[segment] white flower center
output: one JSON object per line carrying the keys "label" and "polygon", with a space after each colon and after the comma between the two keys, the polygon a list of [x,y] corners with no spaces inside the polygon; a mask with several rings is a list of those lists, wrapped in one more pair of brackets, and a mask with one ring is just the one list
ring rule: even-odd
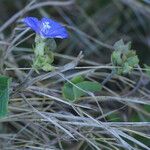
{"label": "white flower center", "polygon": [[49,22],[45,22],[41,24],[44,25],[42,27],[42,31],[46,33],[48,33],[48,32],[51,27],[49,24]]}
{"label": "white flower center", "polygon": [[49,22],[44,22],[43,24],[43,28],[46,29],[50,29],[51,27],[49,24]]}

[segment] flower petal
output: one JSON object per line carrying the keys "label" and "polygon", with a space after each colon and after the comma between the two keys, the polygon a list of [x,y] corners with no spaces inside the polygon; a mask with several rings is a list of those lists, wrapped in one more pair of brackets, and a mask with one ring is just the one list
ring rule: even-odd
{"label": "flower petal", "polygon": [[68,34],[65,28],[60,24],[48,18],[43,18],[40,23],[40,32],[41,36],[45,37],[46,38],[63,38],[61,39],[66,38],[68,37]]}
{"label": "flower petal", "polygon": [[56,38],[62,38],[60,39],[67,38],[68,38],[68,34],[65,28],[63,27],[60,28],[51,32],[51,34],[49,36]]}
{"label": "flower petal", "polygon": [[39,33],[39,28],[40,22],[37,18],[33,17],[27,17],[25,18],[24,18],[23,22],[29,27],[35,31],[37,33]]}

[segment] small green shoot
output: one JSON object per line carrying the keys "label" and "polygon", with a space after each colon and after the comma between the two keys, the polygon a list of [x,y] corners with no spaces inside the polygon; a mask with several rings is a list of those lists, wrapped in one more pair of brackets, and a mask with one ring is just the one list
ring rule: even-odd
{"label": "small green shoot", "polygon": [[114,45],[114,49],[116,50],[112,53],[111,57],[111,61],[114,67],[115,65],[116,69],[116,73],[120,75],[121,74],[126,74],[131,73],[135,66],[136,67],[139,63],[139,61],[138,56],[137,56],[135,51],[133,50],[131,50],[131,42],[129,42],[126,44],[124,44],[123,40],[121,40],[117,41]]}
{"label": "small green shoot", "polygon": [[54,56],[52,50],[55,50],[56,48],[56,43],[54,39],[45,39],[41,37],[38,35],[36,35],[35,40],[35,49],[34,47],[35,58],[33,62],[33,67],[38,73],[38,70],[42,69],[42,70],[46,71],[50,71],[54,70],[54,67],[50,64],[52,64],[54,60]]}

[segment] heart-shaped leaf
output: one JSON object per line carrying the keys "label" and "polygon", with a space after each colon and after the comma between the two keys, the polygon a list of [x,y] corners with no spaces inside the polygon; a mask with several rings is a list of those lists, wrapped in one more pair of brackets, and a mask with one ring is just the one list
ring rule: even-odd
{"label": "heart-shaped leaf", "polygon": [[101,86],[98,82],[84,81],[83,82],[77,83],[75,87],[74,85],[73,88],[74,98],[76,99],[80,98],[80,97],[88,94],[88,92],[95,92],[100,91],[102,87]]}
{"label": "heart-shaped leaf", "polygon": [[66,82],[68,83],[65,83],[62,89],[63,97],[66,99],[73,101],[78,99],[82,96],[84,96],[88,94],[88,92],[96,92],[100,91],[102,87],[98,82],[84,81],[84,78],[82,76],[78,76],[74,78],[71,81],[73,84]]}

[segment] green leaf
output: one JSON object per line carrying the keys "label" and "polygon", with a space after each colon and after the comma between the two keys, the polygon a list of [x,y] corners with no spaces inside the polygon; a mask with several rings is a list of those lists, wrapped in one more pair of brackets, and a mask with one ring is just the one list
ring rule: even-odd
{"label": "green leaf", "polygon": [[74,100],[73,86],[73,85],[67,82],[68,83],[65,83],[62,89],[62,93],[64,98],[72,101]]}
{"label": "green leaf", "polygon": [[125,45],[122,39],[118,41],[114,44],[114,49],[118,51],[122,51],[126,52],[131,49],[131,42],[129,42],[126,44]]}
{"label": "green leaf", "polygon": [[5,76],[0,76],[0,118],[6,116],[7,114],[8,108],[9,94],[10,80],[11,82],[10,78],[9,78]]}
{"label": "green leaf", "polygon": [[57,46],[56,41],[55,43],[55,39],[49,39],[51,38],[47,39],[46,40],[46,45],[45,50],[48,51],[52,51],[56,50]]}
{"label": "green leaf", "polygon": [[111,61],[112,61],[114,65],[118,65],[118,66],[122,64],[123,60],[121,58],[121,52],[119,51],[114,51],[111,56]]}
{"label": "green leaf", "polygon": [[133,56],[127,59],[128,64],[133,67],[139,63],[139,60],[137,56],[135,56],[137,55]]}
{"label": "green leaf", "polygon": [[131,48],[131,41],[130,41],[125,45],[127,50],[130,50]]}
{"label": "green leaf", "polygon": [[[76,76],[78,77],[74,77],[71,81],[73,84],[66,82],[68,83],[65,83],[62,89],[62,93],[64,98],[72,101],[76,100],[82,96],[87,95],[87,93],[86,92],[93,92],[100,91],[102,87],[98,82],[84,81],[84,77],[82,76]],[[83,91],[87,91],[85,92]],[[77,88],[78,87],[80,88]]]}
{"label": "green leaf", "polygon": [[[68,83],[65,83],[62,89],[63,96],[65,99],[74,100],[73,86],[73,85],[67,82]],[[84,81],[84,80],[83,76],[79,75],[80,76],[77,76],[72,79],[71,80],[72,83],[74,84],[79,83],[83,81]]]}
{"label": "green leaf", "polygon": [[47,63],[45,64],[44,65],[41,69],[43,69],[45,71],[50,71],[54,70],[54,66],[51,65]]}
{"label": "green leaf", "polygon": [[75,84],[77,83],[81,83],[80,82],[84,81],[84,77],[80,75],[75,77],[70,81]]}
{"label": "green leaf", "polygon": [[136,51],[132,50],[131,49],[131,42],[129,42],[126,44],[125,45],[122,39],[118,41],[114,44],[114,49],[116,50],[112,53],[111,58],[112,65],[116,67],[115,69],[117,74],[128,74],[132,72],[134,68],[135,67],[139,64],[139,60],[137,54],[136,56]]}
{"label": "green leaf", "polygon": [[42,38],[37,34],[36,33],[35,41],[35,45],[34,52],[36,56],[40,56],[38,55],[43,56],[44,55],[45,41],[46,40]]}
{"label": "green leaf", "polygon": [[115,50],[122,51],[122,49],[124,45],[124,43],[122,39],[120,40],[116,42],[115,41],[114,48]]}
{"label": "green leaf", "polygon": [[40,43],[36,43],[34,50],[35,55],[38,56],[43,56],[44,54],[45,43],[43,42],[38,42]]}
{"label": "green leaf", "polygon": [[121,71],[125,74],[130,73],[132,69],[131,65],[130,67],[128,63],[129,62],[125,62],[123,66],[123,71]]}
{"label": "green leaf", "polygon": [[[83,91],[92,92],[100,91],[102,87],[101,86],[98,82],[84,81],[82,82],[76,84],[77,87],[73,86],[73,88],[74,98],[77,99],[81,97],[82,96],[87,95],[87,93]],[[78,87],[80,88],[77,88]]]}
{"label": "green leaf", "polygon": [[40,56],[40,55],[36,57],[33,63],[33,68],[36,70],[41,69],[45,71],[50,71],[54,70],[54,67],[51,65],[54,60],[54,57],[52,52],[49,52],[49,53],[42,56]]}

